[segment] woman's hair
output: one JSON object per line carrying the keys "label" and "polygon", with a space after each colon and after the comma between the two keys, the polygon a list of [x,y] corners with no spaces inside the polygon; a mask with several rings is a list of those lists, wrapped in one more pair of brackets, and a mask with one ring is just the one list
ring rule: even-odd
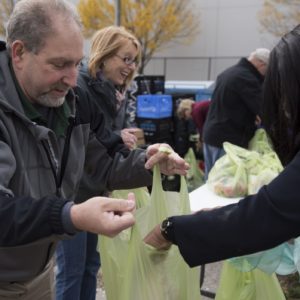
{"label": "woman's hair", "polygon": [[[111,57],[115,55],[122,46],[130,40],[137,49],[137,53],[136,61],[138,66],[141,60],[141,46],[137,38],[131,33],[123,27],[119,26],[109,26],[97,31],[92,38],[90,56],[88,65],[91,76],[95,78],[97,73],[106,59]],[[130,84],[136,74],[137,68],[131,75],[127,77],[125,84],[126,88]]]}
{"label": "woman's hair", "polygon": [[184,119],[185,117],[185,112],[187,111],[191,111],[192,109],[192,104],[196,103],[195,102],[194,100],[190,99],[182,99],[179,104],[177,110],[177,115],[179,119]]}
{"label": "woman's hair", "polygon": [[263,124],[273,143],[274,148],[284,165],[290,162],[300,148],[300,58],[300,24],[290,32],[283,36],[279,42],[271,52],[269,64],[266,75],[264,84],[263,107],[263,113],[262,118]]}
{"label": "woman's hair", "polygon": [[14,41],[18,40],[22,40],[27,50],[36,53],[43,47],[46,39],[51,35],[55,34],[55,23],[54,17],[61,14],[68,23],[72,19],[81,29],[81,24],[80,19],[73,5],[71,5],[67,0],[55,0],[51,1],[47,0],[22,0],[17,2],[7,24],[7,47],[9,54],[11,51],[11,46]]}

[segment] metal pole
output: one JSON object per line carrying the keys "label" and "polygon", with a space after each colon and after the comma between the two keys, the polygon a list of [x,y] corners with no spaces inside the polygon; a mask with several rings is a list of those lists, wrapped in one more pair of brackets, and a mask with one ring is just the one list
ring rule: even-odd
{"label": "metal pole", "polygon": [[121,24],[121,0],[115,0],[115,25],[120,26]]}

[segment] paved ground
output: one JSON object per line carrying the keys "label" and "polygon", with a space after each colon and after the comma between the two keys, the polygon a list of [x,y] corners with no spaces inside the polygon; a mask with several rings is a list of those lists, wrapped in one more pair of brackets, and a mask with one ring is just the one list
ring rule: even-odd
{"label": "paved ground", "polygon": [[[205,268],[205,275],[204,282],[202,288],[203,291],[215,292],[218,284],[220,272],[222,264],[220,261],[219,263],[215,263],[206,265]],[[96,300],[106,300],[105,293],[100,287],[99,289],[98,287]],[[201,300],[207,300],[212,299],[212,298],[201,296]],[[161,299],[156,299],[159,300]]]}

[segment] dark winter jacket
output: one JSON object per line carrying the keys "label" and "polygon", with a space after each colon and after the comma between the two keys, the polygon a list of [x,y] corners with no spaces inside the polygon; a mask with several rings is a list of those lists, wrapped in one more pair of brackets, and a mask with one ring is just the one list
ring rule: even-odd
{"label": "dark winter jacket", "polygon": [[300,204],[299,200],[300,172],[300,151],[288,166],[269,185],[262,187],[256,195],[246,197],[238,203],[207,211],[200,211],[192,215],[173,217],[174,238],[183,257],[190,266],[194,266],[257,252],[271,248],[291,239],[300,236]]}
{"label": "dark winter jacket", "polygon": [[[31,280],[43,271],[55,249],[56,242],[63,237],[54,234],[64,234],[60,215],[62,207],[67,200],[74,200],[83,171],[84,166],[88,170],[93,170],[89,174],[91,181],[100,189],[118,189],[149,185],[152,180],[151,173],[144,168],[145,158],[145,152],[141,150],[131,151],[127,156],[115,151],[117,147],[110,135],[105,129],[104,119],[88,96],[78,101],[71,89],[65,99],[70,111],[67,128],[64,134],[57,136],[51,129],[33,122],[26,116],[9,67],[9,56],[2,46],[0,53],[0,98],[0,204],[5,205],[0,208],[0,213],[5,212],[5,218],[0,217],[1,234],[0,239],[0,269],[0,282],[14,282]],[[25,201],[24,207],[38,201],[41,205],[33,205],[32,210],[13,207],[20,201]]]}
{"label": "dark winter jacket", "polygon": [[90,99],[93,99],[101,112],[103,113],[107,127],[111,129],[116,133],[120,135],[120,130],[127,127],[126,120],[126,99],[123,100],[120,107],[117,109],[116,88],[111,81],[105,79],[100,75],[96,78],[92,78],[88,71],[87,66],[83,65],[80,70],[77,84],[81,89],[86,91],[89,95]]}
{"label": "dark winter jacket", "polygon": [[204,127],[203,138],[205,143],[215,147],[222,148],[225,141],[232,143],[239,146],[247,148],[249,140],[252,138],[256,129],[255,121],[256,115],[260,115],[260,108],[262,100],[262,91],[263,77],[258,71],[246,58],[242,58],[238,63],[223,72],[218,76]]}

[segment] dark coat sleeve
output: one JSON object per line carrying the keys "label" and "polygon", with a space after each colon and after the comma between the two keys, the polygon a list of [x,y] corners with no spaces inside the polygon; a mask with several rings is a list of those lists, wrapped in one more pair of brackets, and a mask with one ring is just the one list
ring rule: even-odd
{"label": "dark coat sleeve", "polygon": [[230,205],[209,211],[201,211],[192,215],[184,216],[178,216],[173,218],[175,240],[183,257],[190,266],[194,266],[243,255],[265,250],[273,247],[300,235],[300,203],[298,191],[300,184],[300,156],[299,152],[292,162],[287,166],[283,172],[268,185],[261,188],[258,194],[246,197],[237,204]]}
{"label": "dark coat sleeve", "polygon": [[94,101],[90,98],[89,94],[82,88],[78,86],[75,90],[78,100],[77,107],[79,122],[85,124],[90,124],[91,131],[94,133],[98,141],[105,147],[108,154],[112,157],[117,153],[121,153],[125,157],[129,155],[130,151],[124,144],[121,137],[117,134],[113,132],[106,127],[105,118],[102,112]]}
{"label": "dark coat sleeve", "polygon": [[84,170],[84,174],[81,180],[75,202],[77,203],[82,202],[91,197],[102,195],[106,192],[116,189],[127,189],[151,185],[152,181],[152,175],[150,171],[145,169],[146,151],[141,149],[137,149],[130,151],[123,143],[120,137],[109,129],[105,127],[105,120],[102,113],[97,106],[89,94],[79,86],[75,89],[78,97],[78,107],[77,107],[79,122],[82,124],[89,124],[90,128],[90,138],[87,144]]}
{"label": "dark coat sleeve", "polygon": [[47,197],[37,200],[29,197],[12,197],[0,191],[0,246],[5,247],[10,246],[14,246],[27,243],[55,234],[64,234],[61,216],[62,209],[67,201],[56,197],[55,196]]}

